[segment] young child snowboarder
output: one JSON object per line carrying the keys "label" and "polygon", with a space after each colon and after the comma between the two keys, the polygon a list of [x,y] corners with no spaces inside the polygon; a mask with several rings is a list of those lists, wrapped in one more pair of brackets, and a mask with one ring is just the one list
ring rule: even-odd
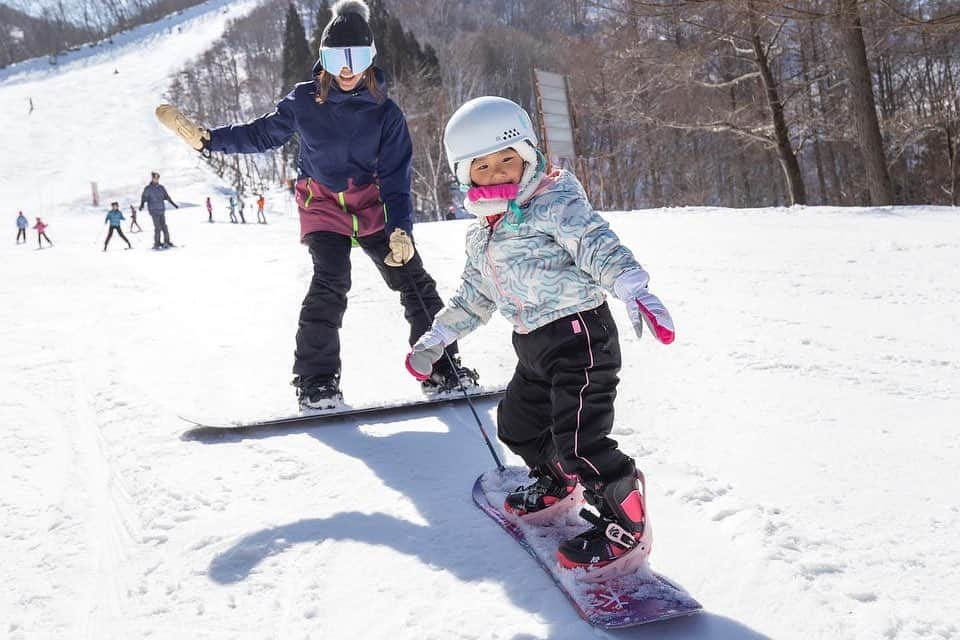
{"label": "young child snowboarder", "polygon": [[[198,152],[257,153],[280,147],[296,133],[300,138],[299,175],[294,187],[300,216],[300,240],[309,247],[314,267],[312,282],[301,307],[293,373],[301,408],[324,408],[340,404],[340,332],[351,286],[350,253],[352,246],[359,246],[373,261],[387,286],[398,293],[410,328],[410,345],[422,335],[443,305],[432,277],[427,272],[412,239],[411,161],[412,144],[403,112],[386,94],[382,72],[372,65],[377,51],[369,21],[369,7],[362,0],[340,0],[332,6],[332,18],[321,34],[320,58],[313,67],[314,80],[297,84],[272,112],[250,122],[208,130],[192,122],[169,104],[157,108],[157,117]],[[446,358],[439,361],[423,384],[426,393],[476,384],[476,373],[459,365],[456,344],[447,345],[454,365]]]}
{"label": "young child snowboarder", "polygon": [[128,249],[132,249],[132,245],[122,231],[121,223],[125,218],[120,210],[118,202],[111,202],[111,208],[106,215],[105,224],[109,224],[109,229],[104,244],[103,252],[106,252],[111,238],[115,231],[126,243]]}
{"label": "young child snowboarder", "polygon": [[212,213],[213,209],[211,199],[208,195],[205,203],[208,214],[208,222],[213,223]]}
{"label": "young child snowboarder", "polygon": [[625,302],[638,337],[645,322],[656,339],[668,345],[674,338],[672,320],[661,302],[647,290],[648,274],[589,203],[576,176],[564,170],[548,170],[527,112],[504,98],[484,97],[465,102],[451,117],[445,129],[444,142],[451,170],[467,191],[465,207],[479,219],[466,231],[467,260],[459,289],[407,356],[407,368],[416,378],[427,374],[447,343],[463,337],[485,323],[497,309],[514,324],[513,345],[519,361],[498,410],[498,437],[530,467],[534,482],[507,495],[504,509],[533,523],[548,521],[577,503],[577,483],[582,484],[585,497],[600,513],[581,512],[594,526],[560,545],[557,558],[564,568],[604,569],[616,575],[637,569],[649,553],[652,536],[635,462],[609,437],[613,424],[615,396],[621,362],[617,330],[605,299],[604,289]]}
{"label": "young child snowboarder", "polygon": [[18,215],[16,219],[17,233],[16,244],[27,243],[26,235],[26,231],[28,224],[28,219],[24,216],[22,211],[18,211]]}
{"label": "young child snowboarder", "polygon": [[256,200],[257,208],[257,222],[263,224],[267,223],[264,212],[265,200],[264,196],[261,193]]}
{"label": "young child snowboarder", "polygon": [[49,246],[53,247],[53,244],[48,237],[45,231],[48,225],[42,221],[40,217],[36,217],[36,223],[32,228],[37,230],[38,234],[38,248],[42,248],[42,240],[46,240]]}
{"label": "young child snowboarder", "polygon": [[[135,205],[130,204],[130,211],[131,217],[130,232],[133,233],[138,232],[142,232],[142,229],[139,224],[137,220],[137,210]],[[133,229],[136,228],[136,231]]]}

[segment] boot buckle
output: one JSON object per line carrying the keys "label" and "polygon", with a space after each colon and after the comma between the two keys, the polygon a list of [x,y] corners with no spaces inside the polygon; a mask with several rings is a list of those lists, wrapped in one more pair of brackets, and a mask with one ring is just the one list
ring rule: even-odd
{"label": "boot buckle", "polygon": [[606,537],[613,542],[627,549],[633,548],[637,543],[635,536],[630,533],[617,523],[613,522],[609,522],[606,527],[605,532]]}

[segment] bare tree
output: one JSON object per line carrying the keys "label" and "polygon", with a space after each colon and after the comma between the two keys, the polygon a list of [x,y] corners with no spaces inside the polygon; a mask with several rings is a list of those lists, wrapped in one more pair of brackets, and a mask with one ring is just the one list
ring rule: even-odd
{"label": "bare tree", "polygon": [[887,167],[882,133],[880,129],[874,97],[872,76],[868,63],[858,0],[838,0],[837,31],[846,62],[853,114],[857,129],[872,205],[889,205],[894,203],[893,187]]}

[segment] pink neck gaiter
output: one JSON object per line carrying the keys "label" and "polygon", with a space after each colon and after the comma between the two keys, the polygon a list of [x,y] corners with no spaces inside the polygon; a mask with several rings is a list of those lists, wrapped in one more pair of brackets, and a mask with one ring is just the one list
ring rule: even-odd
{"label": "pink neck gaiter", "polygon": [[514,183],[506,183],[502,184],[471,187],[467,192],[467,197],[471,203],[483,200],[511,200],[516,198],[519,192],[518,185]]}

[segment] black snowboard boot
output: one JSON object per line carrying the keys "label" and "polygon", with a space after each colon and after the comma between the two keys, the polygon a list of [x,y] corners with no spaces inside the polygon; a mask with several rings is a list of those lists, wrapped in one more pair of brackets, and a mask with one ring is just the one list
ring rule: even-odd
{"label": "black snowboard boot", "polygon": [[521,518],[525,521],[537,524],[546,524],[582,501],[582,489],[579,487],[577,477],[565,474],[556,460],[549,464],[539,465],[530,470],[529,477],[536,479],[532,484],[521,486],[507,495],[504,504],[505,511]]}
{"label": "black snowboard boot", "polygon": [[342,404],[342,394],[339,387],[339,374],[295,377],[291,383],[295,387],[301,409],[327,409],[334,408]]}
{"label": "black snowboard boot", "polygon": [[461,366],[459,354],[452,355],[453,365],[452,367],[445,353],[434,365],[430,378],[421,383],[423,392],[429,396],[458,392],[462,386],[468,393],[478,387],[478,377],[477,371]]}
{"label": "black snowboard boot", "polygon": [[590,529],[560,544],[557,554],[558,561],[563,568],[583,568],[589,571],[608,566],[612,569],[609,577],[637,570],[648,557],[652,542],[652,530],[647,519],[641,473],[599,486],[596,490],[585,489],[584,496],[588,502],[597,508],[599,516],[584,508],[579,514],[594,526]]}

